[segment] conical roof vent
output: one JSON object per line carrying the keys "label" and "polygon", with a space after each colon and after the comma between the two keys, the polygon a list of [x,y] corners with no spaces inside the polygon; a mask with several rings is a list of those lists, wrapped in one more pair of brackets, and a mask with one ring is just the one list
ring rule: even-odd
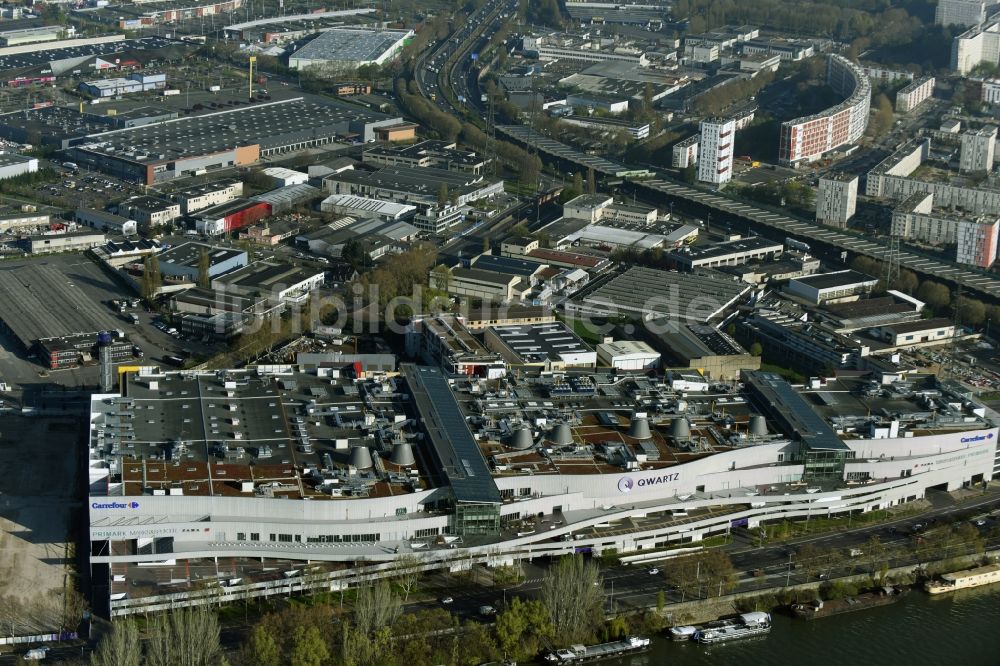
{"label": "conical roof vent", "polygon": [[765,417],[761,415],[753,415],[750,420],[748,429],[751,436],[758,437],[763,437],[767,435],[768,431]]}
{"label": "conical roof vent", "polygon": [[687,440],[690,436],[690,427],[686,417],[680,417],[674,419],[671,423],[670,435],[676,440]]}
{"label": "conical roof vent", "polygon": [[642,412],[634,413],[627,433],[629,437],[642,440],[651,438],[650,428],[646,414]]}
{"label": "conical roof vent", "polygon": [[510,443],[510,447],[516,450],[526,450],[532,448],[533,444],[534,444],[532,434],[529,428],[523,426],[516,429],[513,433]]}
{"label": "conical roof vent", "polygon": [[373,463],[370,451],[367,446],[356,446],[351,449],[350,458],[350,464],[357,469],[361,470],[365,469],[369,469],[373,467]]}
{"label": "conical roof vent", "polygon": [[549,434],[549,438],[555,445],[569,445],[573,444],[573,439],[571,430],[569,425],[565,423],[558,423]]}
{"label": "conical roof vent", "polygon": [[397,442],[393,447],[390,456],[390,462],[398,466],[404,467],[413,465],[415,461],[410,442],[403,442]]}

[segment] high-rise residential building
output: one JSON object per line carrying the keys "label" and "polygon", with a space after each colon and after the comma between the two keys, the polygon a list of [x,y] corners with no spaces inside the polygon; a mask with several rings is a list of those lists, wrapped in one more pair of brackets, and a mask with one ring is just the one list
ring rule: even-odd
{"label": "high-rise residential building", "polygon": [[858,176],[844,173],[832,173],[820,178],[818,192],[816,199],[816,220],[822,223],[844,229],[855,212],[858,183]]}
{"label": "high-rise residential building", "polygon": [[700,128],[701,139],[699,143],[698,180],[722,186],[732,179],[732,173],[734,152],[735,124],[734,119],[713,118],[701,121]]}
{"label": "high-rise residential building", "polygon": [[895,110],[900,113],[907,113],[917,107],[932,96],[935,84],[935,77],[922,77],[915,80],[901,89],[896,94]]}
{"label": "high-rise residential building", "polygon": [[961,220],[958,225],[956,239],[957,246],[956,257],[957,263],[972,265],[989,269],[997,258],[998,234],[1000,230],[1000,220],[994,219],[988,222],[981,219],[972,219],[970,220]]}
{"label": "high-rise residential building", "polygon": [[951,68],[961,74],[967,74],[981,63],[997,64],[1000,59],[1000,17],[994,14],[981,24],[974,25],[964,32],[953,39],[951,58]]}
{"label": "high-rise residential building", "polygon": [[975,26],[984,22],[986,18],[987,3],[983,0],[939,0],[935,13],[935,23],[942,26],[955,25],[965,27]]}
{"label": "high-rise residential building", "polygon": [[991,171],[993,166],[995,143],[997,135],[997,126],[986,126],[979,129],[969,130],[962,134],[960,161],[960,170],[964,172],[974,172]]}

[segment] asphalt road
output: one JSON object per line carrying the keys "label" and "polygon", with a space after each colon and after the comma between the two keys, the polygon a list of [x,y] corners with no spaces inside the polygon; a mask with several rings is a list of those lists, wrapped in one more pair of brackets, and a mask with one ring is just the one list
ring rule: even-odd
{"label": "asphalt road", "polygon": [[[917,515],[911,514],[895,520],[829,533],[800,538],[760,547],[746,533],[735,535],[732,543],[726,547],[739,577],[739,590],[747,591],[764,587],[791,585],[820,580],[814,575],[789,565],[789,552],[809,542],[819,547],[845,550],[854,547],[863,548],[872,536],[878,536],[885,546],[902,545],[910,542],[909,530],[917,523],[943,525],[950,513],[976,511],[981,516],[1000,509],[1000,493],[992,491],[978,499],[957,503],[948,495],[941,493],[932,496],[932,508]],[[548,564],[545,560],[522,563],[526,580],[520,585],[506,590],[479,586],[461,577],[442,573],[429,576],[422,585],[423,592],[433,593],[435,600],[410,604],[412,608],[444,607],[463,618],[478,618],[480,607],[486,605],[498,607],[511,595],[532,598],[538,597]],[[662,572],[669,566],[666,560],[636,564],[612,566],[601,568],[607,607],[622,610],[655,606],[660,590],[665,593],[668,604],[682,601],[679,592],[668,588]],[[844,565],[858,568],[859,574],[866,565],[863,556]],[[440,599],[447,596],[454,600],[448,604],[442,604]],[[754,576],[754,570],[763,570],[763,576]],[[658,568],[660,573],[651,575],[650,568]]]}

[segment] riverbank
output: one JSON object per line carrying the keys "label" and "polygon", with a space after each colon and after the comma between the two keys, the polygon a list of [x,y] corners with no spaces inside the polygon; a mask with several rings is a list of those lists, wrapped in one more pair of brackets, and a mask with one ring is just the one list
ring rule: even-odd
{"label": "riverbank", "polygon": [[[704,599],[671,604],[660,609],[652,608],[646,610],[659,614],[662,620],[669,626],[707,622],[727,615],[754,610],[770,611],[787,604],[783,600],[816,598],[822,587],[837,584],[847,584],[861,587],[873,585],[873,577],[869,574],[857,574],[833,579],[786,586],[776,586]],[[881,583],[911,585],[921,576],[931,573],[941,573],[955,571],[976,565],[986,557],[994,559],[1000,558],[1000,548],[980,555],[966,555],[914,565],[910,565],[887,569],[881,577]]]}

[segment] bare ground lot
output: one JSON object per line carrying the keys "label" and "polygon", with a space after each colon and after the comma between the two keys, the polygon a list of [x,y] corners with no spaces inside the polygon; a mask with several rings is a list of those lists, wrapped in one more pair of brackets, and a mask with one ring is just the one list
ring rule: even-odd
{"label": "bare ground lot", "polygon": [[66,594],[76,585],[74,529],[87,517],[80,499],[78,454],[80,422],[73,418],[36,418],[5,415],[0,418],[0,635],[27,635],[76,628],[81,609],[74,593]]}

